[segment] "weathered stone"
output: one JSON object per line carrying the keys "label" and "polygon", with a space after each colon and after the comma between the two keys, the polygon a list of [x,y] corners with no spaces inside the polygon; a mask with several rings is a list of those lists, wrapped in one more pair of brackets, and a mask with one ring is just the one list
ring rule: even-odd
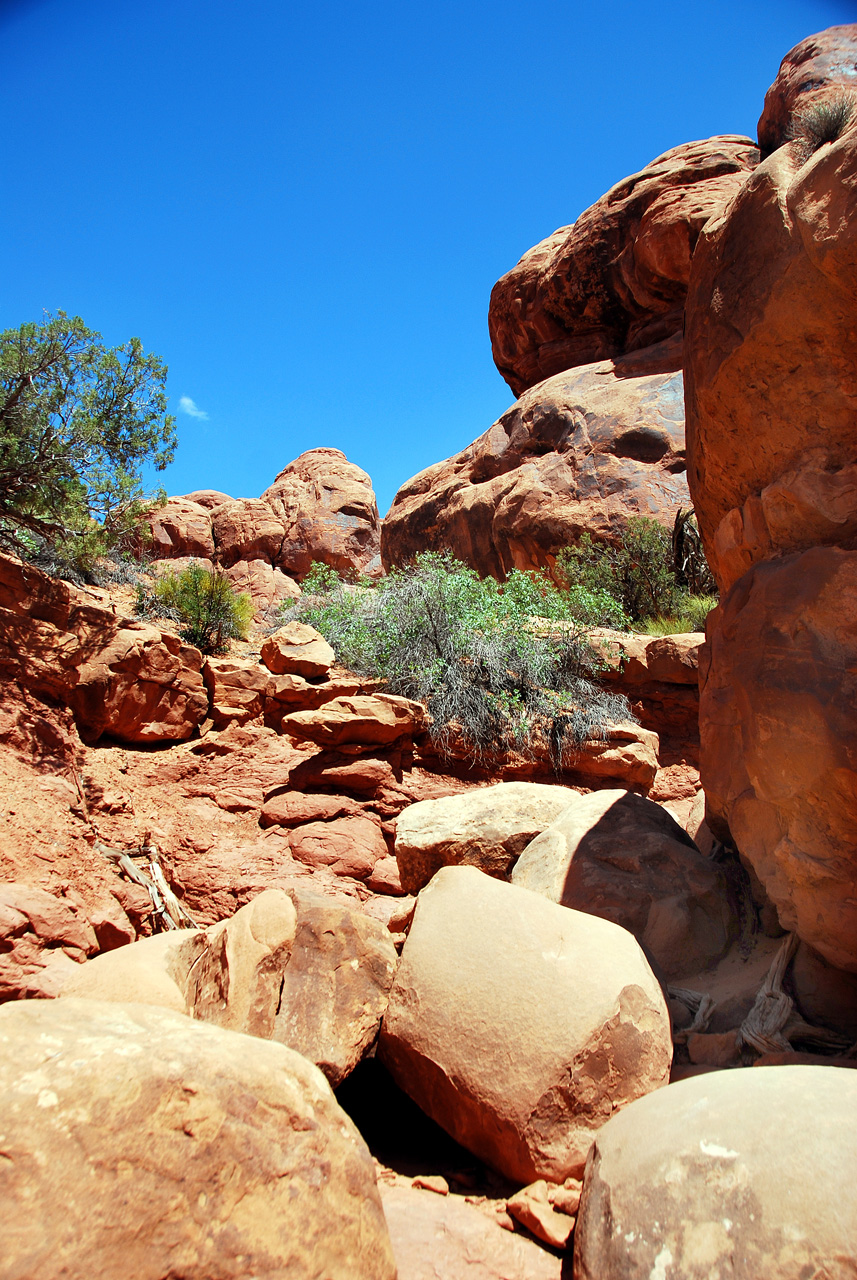
{"label": "weathered stone", "polygon": [[533,248],[494,287],[488,312],[494,362],[516,395],[560,371],[646,347],[681,332],[683,307],[694,246],[705,223],[724,209],[758,161],[758,152],[749,138],[729,135],[684,144],[664,153],[639,172],[621,181],[576,220]]}
{"label": "weathered stone", "polygon": [[175,497],[169,499],[164,505],[155,509],[147,519],[147,524],[151,534],[151,543],[144,547],[145,553],[155,559],[171,559],[179,557],[196,557],[209,560],[214,556],[214,543],[210,510],[189,497]]}
{"label": "weathered stone", "polygon": [[411,737],[425,726],[426,714],[422,705],[404,698],[386,694],[338,697],[315,710],[294,713],[283,717],[282,731],[300,739],[308,740],[329,747],[351,744],[374,746],[388,745],[405,736]]}
{"label": "weathered stone", "polygon": [[388,850],[379,821],[374,815],[364,814],[326,820],[306,822],[291,830],[288,837],[289,847],[294,860],[314,868],[328,867],[334,874],[364,881],[370,877],[379,861],[387,857]]}
{"label": "weathered stone", "polygon": [[507,1203],[507,1210],[514,1219],[529,1230],[539,1239],[553,1248],[564,1249],[568,1245],[574,1226],[574,1219],[565,1214],[555,1210],[548,1197],[548,1184],[542,1179],[520,1190]]}
{"label": "weathered stone", "polygon": [[855,874],[854,830],[857,823],[857,734],[852,709],[857,695],[857,638],[857,552],[822,547],[757,565],[735,584],[708,621],[708,642],[701,654],[701,703],[702,777],[710,814],[728,829],[742,856],[751,865],[776,909],[783,928],[794,931],[838,968],[857,972],[857,905],[852,890]]}
{"label": "weathered stone", "polygon": [[298,909],[297,931],[282,976],[282,988],[272,1036],[317,1064],[335,1088],[346,1078],[375,1041],[388,998],[397,964],[397,955],[388,930],[379,922],[301,890],[291,891]]}
{"label": "weathered stone", "polygon": [[857,113],[839,137],[807,157],[800,139],[782,146],[755,170],[723,216],[706,225],[694,255],[687,301],[685,380],[689,485],[709,561],[723,590],[760,559],[821,544],[853,546],[857,533],[857,441],[852,394],[857,368],[853,339],[857,269],[853,230],[857,216]]}
{"label": "weathered stone", "polygon": [[292,621],[265,640],[261,652],[262,663],[275,675],[286,673],[307,677],[327,677],[334,660],[334,650],[314,628],[298,621]]}
{"label": "weathered stone", "polygon": [[240,561],[264,560],[273,565],[278,563],[286,537],[286,529],[283,523],[263,499],[240,499],[216,508],[211,512],[212,528],[219,563],[224,568],[228,568]]}
{"label": "weathered stone", "polygon": [[249,594],[255,607],[255,619],[261,621],[278,605],[285,601],[299,598],[301,593],[298,584],[279,569],[262,559],[239,560],[226,570],[226,575],[235,591]]}
{"label": "weathered stone", "polygon": [[632,723],[621,723],[607,727],[603,740],[595,740],[585,743],[575,755],[569,757],[565,767],[584,778],[610,779],[619,784],[649,790],[658,772],[659,737],[655,732]]}
{"label": "weathered stone", "polygon": [[736,928],[723,871],[701,855],[692,840],[663,807],[629,791],[609,790],[573,797],[573,802],[525,848],[512,871],[512,883],[547,896],[551,901],[613,921],[633,934],[669,980],[697,972],[717,961],[727,950]]}
{"label": "weathered stone", "polygon": [[540,896],[498,881],[471,867],[445,867],[421,893],[383,1023],[378,1051],[399,1085],[466,1148],[521,1184],[544,1178],[558,1183],[581,1172],[594,1134],[617,1108],[667,1082],[671,1056],[670,1022],[663,996],[634,938],[616,925],[552,904]]}
{"label": "weathered stone", "polygon": [[397,818],[395,852],[403,887],[406,893],[417,893],[442,866],[471,865],[501,879],[508,879],[517,857],[530,841],[556,818],[577,795],[570,788],[522,782],[510,782],[475,790],[456,796],[418,802],[405,809]]}
{"label": "weathered stone", "polygon": [[285,537],[275,562],[281,569],[302,579],[309,571],[313,561],[324,563],[349,577],[355,574],[375,574],[381,569],[378,558],[380,521],[375,496],[369,476],[336,449],[320,448],[305,452],[282,471],[261,497],[284,524]]}
{"label": "weathered stone", "polygon": [[857,64],[857,26],[852,24],[832,27],[805,39],[788,52],[782,62],[776,79],[767,92],[763,111],[758,124],[758,138],[763,158],[789,141],[796,117],[811,104],[842,95],[853,96],[855,91],[855,68]]}
{"label": "weathered stone", "polygon": [[239,724],[261,720],[270,677],[265,669],[255,660],[228,658],[207,658],[203,668],[203,676],[210,698],[210,710],[215,729],[223,728],[232,723]]}
{"label": "weathered stone", "polygon": [[5,1101],[0,1176],[0,1250],[6,1275],[51,1280],[61,1274],[101,1280],[162,1280],[166,1275],[198,1280],[231,1280],[246,1275],[273,1280],[355,1280],[395,1280],[395,1266],[368,1150],[316,1068],[285,1047],[209,1026],[164,1009],[82,1000],[18,1002],[0,1009],[0,1083]]}
{"label": "weathered stone", "polygon": [[700,1280],[728,1276],[740,1280],[796,1280],[810,1276],[846,1277],[852,1269],[857,1239],[857,1156],[849,1120],[857,1111],[857,1075],[830,1067],[794,1066],[752,1071],[719,1071],[683,1081],[633,1103],[599,1131],[588,1163],[575,1236],[574,1275],[582,1280],[649,1280],[654,1277]]}
{"label": "weathered stone", "polygon": [[98,943],[90,923],[71,902],[31,885],[12,882],[0,885],[0,1001],[55,996],[69,978],[76,973],[87,956],[97,950]]}
{"label": "weathered stone", "polygon": [[669,346],[559,374],[531,389],[483,435],[461,453],[418,474],[399,489],[382,527],[381,552],[385,568],[403,565],[421,551],[449,549],[479,573],[504,578],[510,570],[550,567],[559,551],[577,542],[584,531],[598,540],[617,541],[632,516],[651,517],[671,527],[678,509],[690,505],[684,473],[684,414],[680,348]]}

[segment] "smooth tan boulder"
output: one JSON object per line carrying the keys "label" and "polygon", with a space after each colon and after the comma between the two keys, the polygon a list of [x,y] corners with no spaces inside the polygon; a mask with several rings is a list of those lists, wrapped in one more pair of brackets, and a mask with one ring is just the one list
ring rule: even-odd
{"label": "smooth tan boulder", "polygon": [[728,949],[736,928],[723,871],[700,853],[693,841],[664,808],[628,790],[606,790],[575,798],[556,820],[532,840],[520,856],[511,875],[512,883],[543,895],[555,902],[611,920],[634,934],[668,979],[697,972],[716,962]]}
{"label": "smooth tan boulder", "polygon": [[600,1130],[588,1163],[575,1235],[574,1274],[576,1280],[710,1280],[806,1280],[807,1276],[845,1280],[853,1274],[857,1245],[857,1148],[852,1137],[857,1107],[857,1074],[834,1067],[786,1066],[754,1071],[721,1071],[682,1081],[632,1104]]}
{"label": "smooth tan boulder", "polygon": [[398,959],[389,930],[379,921],[303,891],[292,891],[298,907],[297,929],[283,973],[278,1009],[271,1034],[273,1038],[296,1050],[319,1066],[334,1088],[338,1086],[359,1062],[376,1039],[393,980]]}
{"label": "smooth tan boulder", "polygon": [[445,867],[420,894],[382,1027],[378,1052],[400,1086],[432,1117],[470,1151],[522,1185],[544,1178],[555,1183],[580,1174],[595,1133],[618,1108],[668,1081],[672,1050],[669,1015],[659,986],[633,936],[611,923],[558,906],[533,893],[499,881],[471,867]]}
{"label": "smooth tan boulder", "polygon": [[334,660],[334,651],[322,635],[309,625],[293,620],[267,638],[262,646],[261,657],[263,663],[273,675],[291,674],[304,677],[327,677]]}
{"label": "smooth tan boulder", "polygon": [[402,887],[406,893],[415,893],[425,886],[440,867],[452,865],[472,865],[500,879],[508,879],[517,857],[535,835],[551,823],[577,795],[570,788],[523,782],[510,782],[467,792],[460,795],[421,801],[406,808],[397,818],[395,850]]}
{"label": "smooth tan boulder", "polygon": [[819,547],[757,565],[729,591],[708,622],[708,641],[701,654],[701,769],[709,812],[720,836],[727,830],[775,906],[783,927],[794,931],[836,967],[857,973],[857,901],[853,890],[857,871],[857,728],[853,711],[857,697],[857,551]]}
{"label": "smooth tan boulder", "polygon": [[64,986],[61,995],[159,1005],[235,1031],[270,1038],[279,1003],[283,973],[297,929],[297,915],[291,898],[281,890],[266,890],[228,919],[202,930],[172,930],[103,954],[81,966]]}
{"label": "smooth tan boulder", "polygon": [[3,1159],[0,1163],[0,1254],[8,1280],[53,1280],[62,1275],[98,1280],[163,1280],[236,1280],[253,1275],[261,1280],[394,1280],[396,1272],[369,1151],[317,1068],[284,1047],[204,1024],[165,1009],[85,1000],[21,1001],[0,1008],[0,1089],[4,1098]]}

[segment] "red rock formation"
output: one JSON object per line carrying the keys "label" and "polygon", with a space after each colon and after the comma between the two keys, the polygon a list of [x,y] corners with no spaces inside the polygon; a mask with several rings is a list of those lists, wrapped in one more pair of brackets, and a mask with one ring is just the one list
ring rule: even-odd
{"label": "red rock formation", "polygon": [[516,395],[562,370],[643,348],[679,333],[693,247],[704,224],[727,205],[759,158],[751,139],[730,135],[677,146],[613,188],[569,227],[562,228],[531,250],[494,287],[488,314],[495,364]]}
{"label": "red rock formation", "polygon": [[285,525],[285,539],[277,559],[279,567],[300,579],[307,573],[313,560],[325,563],[346,575],[377,573],[380,569],[379,556],[380,521],[370,478],[336,449],[320,448],[305,452],[281,472],[261,497]]}
{"label": "red rock formation", "polygon": [[549,565],[558,551],[578,540],[583,530],[602,540],[618,537],[630,516],[643,515],[671,526],[678,509],[689,502],[684,474],[684,430],[680,350],[674,342],[652,350],[556,375],[529,391],[481,437],[461,453],[420,473],[399,490],[382,527],[381,548],[385,568],[401,565],[422,550],[448,548],[480,573],[504,577],[512,567],[525,569]]}
{"label": "red rock formation", "polygon": [[853,94],[857,91],[857,24],[829,28],[800,42],[783,58],[777,78],[767,92],[763,111],[758,124],[758,137],[763,159],[788,141],[795,113],[800,112],[809,104],[834,92]]}
{"label": "red rock formation", "polygon": [[708,557],[722,588],[728,587],[752,564],[771,555],[824,543],[851,546],[857,542],[857,434],[854,391],[857,363],[854,341],[854,298],[857,291],[857,113],[840,138],[805,159],[800,140],[784,145],[754,171],[723,218],[705,228],[694,256],[687,306],[685,365],[689,485]]}

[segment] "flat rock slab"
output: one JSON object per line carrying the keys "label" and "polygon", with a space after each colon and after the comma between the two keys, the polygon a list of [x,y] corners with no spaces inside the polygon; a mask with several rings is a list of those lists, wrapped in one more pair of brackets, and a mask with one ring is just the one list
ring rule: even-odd
{"label": "flat rock slab", "polygon": [[191,1280],[314,1280],[395,1279],[395,1266],[369,1151],[316,1067],[283,1046],[196,1022],[182,1015],[154,1007],[83,1000],[22,1001],[0,1008],[0,1088],[3,1098],[3,1159],[0,1163],[0,1253],[6,1280],[56,1280],[59,1275],[99,1280],[162,1280],[168,1276]]}
{"label": "flat rock slab", "polygon": [[857,1112],[857,1074],[834,1067],[790,1066],[753,1071],[718,1071],[682,1081],[632,1104],[600,1131],[588,1163],[575,1236],[574,1280],[805,1280],[812,1277],[846,1280],[853,1275],[857,1253],[857,1147],[853,1137]]}
{"label": "flat rock slab", "polygon": [[381,1185],[381,1197],[393,1245],[399,1280],[561,1280],[562,1259],[544,1250],[530,1240],[512,1233],[491,1222],[486,1214],[456,1197],[445,1197],[403,1187]]}

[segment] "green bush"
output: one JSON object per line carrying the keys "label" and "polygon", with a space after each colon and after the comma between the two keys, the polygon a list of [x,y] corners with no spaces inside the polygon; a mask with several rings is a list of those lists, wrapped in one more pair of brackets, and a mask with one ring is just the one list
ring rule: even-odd
{"label": "green bush", "polygon": [[157,579],[150,591],[139,585],[137,591],[137,611],[140,615],[166,617],[177,623],[181,637],[209,656],[226,652],[230,638],[245,638],[254,612],[253,602],[247,593],[236,593],[226,575],[218,570],[208,570],[199,565],[192,565],[177,573],[168,573]]}
{"label": "green bush", "polygon": [[344,584],[332,570],[316,564],[303,583],[303,598],[283,611],[283,618],[299,617],[320,631],[333,647],[339,661],[359,674],[384,679],[390,691],[425,703],[432,717],[431,734],[443,753],[449,753],[460,734],[476,758],[514,751],[529,753],[546,743],[557,765],[568,759],[584,740],[603,737],[609,725],[630,718],[626,701],[597,688],[592,679],[600,664],[586,640],[585,628],[601,622],[622,625],[622,611],[605,592],[577,586],[571,591],[560,591],[544,574],[513,571],[503,584],[484,578],[447,554],[423,553],[409,567],[394,570],[376,586]]}
{"label": "green bush", "polygon": [[649,619],[641,624],[641,630],[647,634],[659,636],[704,631],[707,615],[718,603],[718,597],[711,595],[699,595],[681,594],[678,599],[675,611],[671,616]]}
{"label": "green bush", "polygon": [[636,516],[628,521],[624,537],[618,545],[594,542],[589,533],[584,533],[577,545],[561,552],[557,559],[557,572],[568,585],[577,584],[591,591],[604,591],[617,600],[628,617],[634,622],[670,614],[676,606],[679,592],[672,563],[672,544],[669,532],[653,519]]}

